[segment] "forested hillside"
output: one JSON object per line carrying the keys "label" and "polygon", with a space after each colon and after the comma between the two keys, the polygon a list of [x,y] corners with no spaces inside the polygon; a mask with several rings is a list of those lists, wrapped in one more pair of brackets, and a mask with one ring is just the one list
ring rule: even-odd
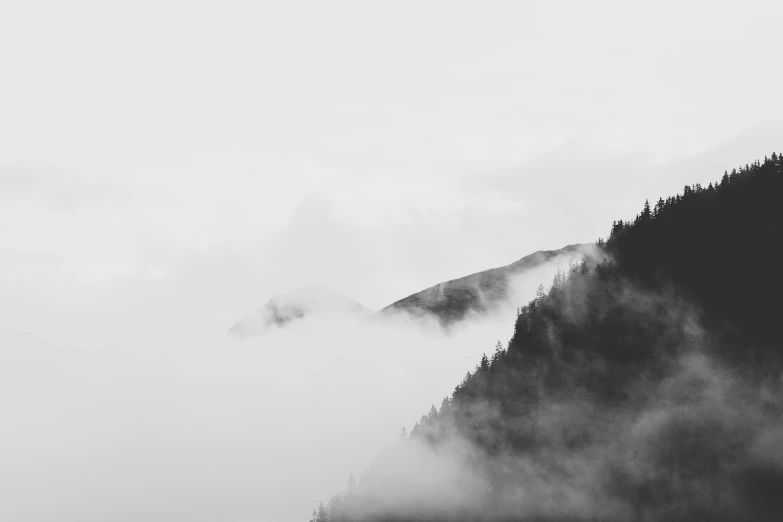
{"label": "forested hillside", "polygon": [[645,206],[633,220],[614,222],[608,240],[596,243],[611,258],[591,269],[587,263],[575,264],[557,275],[548,291],[541,287],[535,299],[520,308],[513,335],[506,348],[499,342],[490,358],[485,356],[438,408],[433,407],[397,446],[385,450],[359,481],[315,511],[314,521],[525,520],[775,521],[783,519],[783,409],[782,338],[778,323],[781,311],[783,232],[780,201],[783,197],[783,158],[776,154],[726,174],[713,185],[685,187],[683,193]]}
{"label": "forested hillside", "polygon": [[682,194],[659,200],[652,206],[646,202],[642,212],[631,222],[618,221],[614,223],[606,247],[615,259],[621,273],[654,286],[673,283],[682,294],[698,302],[714,319],[729,320],[757,341],[768,346],[780,346],[783,336],[776,323],[783,309],[780,303],[780,290],[783,284],[781,265],[783,234],[783,177],[781,173],[783,158],[773,152],[772,157],[723,174],[721,179],[704,187],[698,184],[684,189]]}

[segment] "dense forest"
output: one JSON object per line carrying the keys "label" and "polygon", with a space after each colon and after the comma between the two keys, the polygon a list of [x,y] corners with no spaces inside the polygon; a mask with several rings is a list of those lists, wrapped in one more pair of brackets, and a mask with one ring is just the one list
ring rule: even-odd
{"label": "dense forest", "polygon": [[684,187],[683,193],[645,205],[633,220],[614,222],[607,240],[596,243],[608,256],[602,263],[576,262],[557,274],[548,291],[541,285],[535,298],[518,310],[513,336],[505,347],[499,341],[490,357],[485,355],[439,408],[433,407],[398,444],[385,450],[363,476],[313,512],[313,522],[483,520],[667,520],[783,520],[783,337],[777,321],[781,314],[783,231],[783,156],[774,155],[731,172],[714,183]]}

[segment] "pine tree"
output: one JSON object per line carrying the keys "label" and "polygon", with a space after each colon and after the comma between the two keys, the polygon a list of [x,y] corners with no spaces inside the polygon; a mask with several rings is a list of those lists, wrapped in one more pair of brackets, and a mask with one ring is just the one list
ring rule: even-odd
{"label": "pine tree", "polygon": [[482,373],[486,373],[489,369],[490,365],[489,366],[489,361],[486,355],[487,354],[483,354],[480,362],[479,369]]}
{"label": "pine tree", "polygon": [[495,350],[492,356],[490,368],[496,369],[498,363],[501,359],[504,353],[503,346],[499,339],[495,346]]}
{"label": "pine tree", "polygon": [[543,301],[546,295],[545,290],[543,286],[543,284],[539,284],[539,285],[536,291],[535,297],[535,301],[538,305],[539,304]]}
{"label": "pine tree", "polygon": [[641,220],[644,221],[651,219],[652,215],[650,205],[648,200],[646,198],[644,205],[643,210],[641,214]]}
{"label": "pine tree", "polygon": [[317,512],[316,518],[316,522],[329,522],[329,518],[328,513],[323,503],[324,502],[320,502]]}
{"label": "pine tree", "polygon": [[665,201],[661,198],[659,198],[659,199],[655,206],[653,213],[653,218],[657,218],[660,214],[665,206]]}

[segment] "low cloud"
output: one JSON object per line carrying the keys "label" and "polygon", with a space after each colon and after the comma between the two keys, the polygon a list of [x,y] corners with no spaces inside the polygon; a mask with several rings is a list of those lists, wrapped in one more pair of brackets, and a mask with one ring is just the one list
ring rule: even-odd
{"label": "low cloud", "polygon": [[309,515],[312,499],[321,498],[342,487],[349,473],[365,469],[383,447],[393,443],[403,425],[412,426],[424,405],[439,402],[483,352],[490,352],[495,339],[510,337],[510,320],[489,320],[464,326],[446,337],[436,325],[396,317],[370,321],[349,317],[310,317],[262,337],[237,342],[224,332],[207,331],[194,322],[188,332],[155,331],[145,322],[143,332],[133,332],[134,315],[116,322],[115,336],[97,350],[53,346],[29,336],[0,330],[0,391],[4,423],[13,428],[0,433],[0,450],[4,462],[0,483],[10,501],[0,505],[0,518],[11,520],[63,521],[184,520],[198,521],[301,520]]}
{"label": "low cloud", "polygon": [[[541,401],[523,422],[534,425],[540,444],[525,453],[505,448],[491,454],[454,432],[447,435],[444,443],[432,446],[422,438],[412,438],[381,456],[362,478],[355,494],[345,499],[342,521],[346,515],[358,520],[389,516],[427,520],[475,519],[486,520],[690,520],[702,515],[711,520],[775,520],[783,507],[773,489],[783,483],[783,463],[779,447],[783,447],[783,429],[779,390],[767,400],[759,400],[763,387],[702,353],[692,352],[678,359],[670,374],[655,386],[638,386],[639,401],[632,405],[612,405],[591,400],[575,391]],[[502,422],[521,422],[484,409],[482,415]]]}

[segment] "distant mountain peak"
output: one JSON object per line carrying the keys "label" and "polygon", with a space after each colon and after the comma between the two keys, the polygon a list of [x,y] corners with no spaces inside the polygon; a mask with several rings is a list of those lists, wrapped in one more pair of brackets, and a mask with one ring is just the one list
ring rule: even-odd
{"label": "distant mountain peak", "polygon": [[250,336],[262,334],[273,328],[282,327],[292,322],[314,314],[343,315],[363,314],[371,312],[367,308],[337,291],[327,286],[315,283],[311,283],[282,294],[278,294],[270,299],[257,311],[244,317],[235,324],[229,331],[240,336]]}

